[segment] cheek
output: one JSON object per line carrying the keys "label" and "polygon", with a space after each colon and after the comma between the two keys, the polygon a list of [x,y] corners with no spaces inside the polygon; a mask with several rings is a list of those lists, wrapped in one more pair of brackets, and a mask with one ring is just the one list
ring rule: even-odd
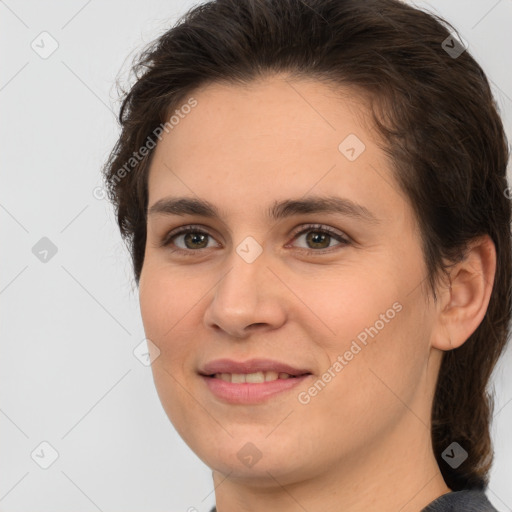
{"label": "cheek", "polygon": [[406,400],[411,399],[428,359],[428,318],[424,314],[425,304],[418,302],[422,299],[419,293],[411,293],[408,279],[377,266],[371,271],[345,273],[342,278],[326,280],[322,293],[314,292],[312,287],[302,289],[312,310],[318,311],[323,324],[323,336],[310,330],[310,339],[315,341],[325,356],[321,371],[330,371],[331,376],[326,375],[330,392],[325,393],[318,405],[325,400],[326,407],[334,402],[341,403],[353,410],[376,407],[389,407],[390,402],[398,402],[391,389]]}
{"label": "cheek", "polygon": [[172,337],[173,331],[176,331],[187,313],[200,298],[200,294],[194,286],[187,285],[179,276],[164,269],[145,263],[139,285],[139,300],[142,319],[147,337],[161,344]]}
{"label": "cheek", "polygon": [[[401,312],[400,294],[395,283],[383,277],[390,271],[363,268],[356,270],[353,266],[351,270],[339,269],[328,276],[322,277],[314,283],[297,282],[297,289],[301,289],[301,296],[306,297],[305,303],[311,311],[315,312],[317,317],[316,326],[321,326],[323,335],[320,342],[332,359],[348,350],[353,340],[358,340],[363,347],[372,340],[384,337],[392,324],[398,324]],[[311,340],[318,339],[318,330],[316,335],[311,331]],[[296,318],[297,324],[305,326],[304,321]]]}
{"label": "cheek", "polygon": [[[356,334],[352,336],[339,336],[336,344],[330,343],[328,357],[331,365],[310,388],[306,388],[300,398],[299,411],[308,416],[309,429],[318,433],[318,437],[329,438],[328,446],[317,446],[316,450],[326,449],[325,457],[329,457],[329,450],[345,452],[354,449],[360,449],[372,440],[377,439],[396,424],[411,409],[417,411],[416,400],[422,393],[428,352],[424,340],[425,336],[415,318],[415,310],[410,304],[400,301],[402,307],[387,324],[376,323],[377,316],[368,315],[368,311],[385,314],[388,304],[387,298],[380,303],[376,300],[366,312],[369,324],[360,327],[360,317],[356,321],[348,315],[343,324],[338,322],[340,333],[343,325]],[[358,339],[357,333],[367,334],[366,345]]]}
{"label": "cheek", "polygon": [[193,332],[186,334],[183,329],[194,313],[193,307],[198,301],[201,295],[193,287],[184,285],[178,277],[171,276],[163,270],[154,270],[148,265],[141,275],[139,286],[139,298],[142,321],[146,338],[152,341],[159,349],[159,354],[152,364],[152,369],[155,385],[164,405],[174,408],[186,397],[180,397],[180,390],[179,383],[183,382],[186,376],[184,372],[190,359],[197,350],[194,345],[196,337]]}
{"label": "cheek", "polygon": [[192,305],[197,302],[198,297],[193,297],[192,287],[184,287],[178,276],[171,276],[163,269],[152,266],[151,262],[145,262],[139,285],[139,298],[141,314],[146,337],[156,344],[161,353],[153,362],[151,366],[155,387],[162,405],[172,423],[177,427],[182,437],[186,437],[181,428],[189,414],[188,409],[192,406],[190,396],[184,389],[185,376],[183,370],[187,356],[194,352],[193,344],[194,340],[182,335],[183,322]]}

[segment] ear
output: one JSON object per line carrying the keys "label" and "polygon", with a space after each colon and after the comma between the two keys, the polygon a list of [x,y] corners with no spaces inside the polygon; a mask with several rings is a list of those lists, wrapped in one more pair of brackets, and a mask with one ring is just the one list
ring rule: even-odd
{"label": "ear", "polygon": [[496,248],[488,234],[473,240],[469,245],[465,258],[451,268],[449,275],[449,283],[441,291],[437,309],[437,318],[432,332],[431,345],[440,350],[450,350],[460,347],[471,335],[481,323],[486,313],[492,291],[496,267]]}

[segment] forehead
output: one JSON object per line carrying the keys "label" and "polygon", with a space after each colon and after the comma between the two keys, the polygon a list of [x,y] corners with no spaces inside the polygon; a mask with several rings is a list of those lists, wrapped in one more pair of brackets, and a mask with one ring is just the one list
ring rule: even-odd
{"label": "forehead", "polygon": [[290,80],[279,75],[245,85],[211,84],[190,94],[198,104],[187,111],[157,145],[149,176],[149,205],[169,195],[194,195],[246,213],[252,208],[267,208],[270,203],[281,199],[299,198],[308,193],[327,194],[337,193],[356,202],[374,204],[384,217],[389,216],[403,198],[391,172],[391,163],[378,144],[378,137],[372,126],[366,106],[355,92],[333,88],[314,80]]}
{"label": "forehead", "polygon": [[172,129],[176,145],[181,145],[185,140],[199,142],[203,145],[213,145],[217,151],[224,149],[234,151],[236,146],[242,149],[250,141],[251,149],[262,144],[262,156],[274,148],[289,147],[292,151],[293,146],[308,141],[307,146],[300,146],[302,150],[317,149],[319,145],[336,149],[345,132],[352,129],[361,138],[377,138],[377,133],[372,130],[372,125],[366,104],[356,90],[333,87],[312,79],[299,80],[280,75],[276,75],[245,84],[214,83],[200,88],[191,93],[198,105]]}

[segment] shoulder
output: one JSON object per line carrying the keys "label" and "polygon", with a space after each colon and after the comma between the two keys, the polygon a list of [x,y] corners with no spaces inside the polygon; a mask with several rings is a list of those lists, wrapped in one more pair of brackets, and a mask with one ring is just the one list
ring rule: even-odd
{"label": "shoulder", "polygon": [[432,502],[420,512],[498,512],[489,501],[486,496],[484,491],[480,490],[463,490],[461,491],[450,492],[441,496]]}

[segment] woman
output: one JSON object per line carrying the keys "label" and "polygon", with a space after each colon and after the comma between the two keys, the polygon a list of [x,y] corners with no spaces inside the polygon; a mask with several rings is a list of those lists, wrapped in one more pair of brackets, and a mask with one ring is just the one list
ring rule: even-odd
{"label": "woman", "polygon": [[147,49],[135,66],[137,80],[125,98],[119,115],[123,130],[104,171],[121,230],[131,251],[156,388],[168,417],[188,445],[212,469],[218,512],[251,511],[493,511],[484,493],[492,457],[489,429],[491,403],[485,386],[506,342],[511,308],[511,212],[506,180],[507,142],[486,77],[451,27],[438,18],[395,0],[309,0],[256,1],[220,0],[198,6]]}

